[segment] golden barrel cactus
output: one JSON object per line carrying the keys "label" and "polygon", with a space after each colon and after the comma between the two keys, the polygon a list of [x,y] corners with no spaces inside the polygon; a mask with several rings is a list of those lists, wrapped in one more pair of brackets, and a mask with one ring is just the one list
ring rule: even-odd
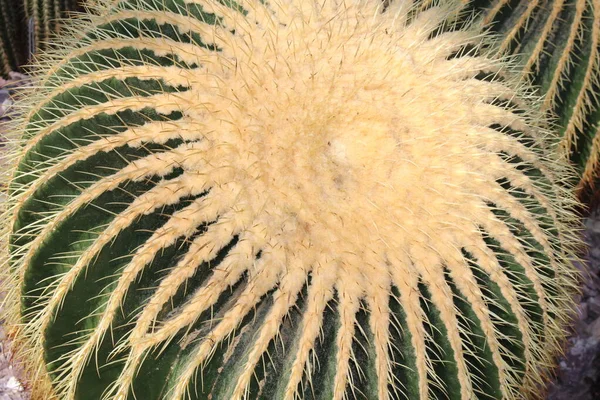
{"label": "golden barrel cactus", "polygon": [[33,89],[24,94],[13,139],[13,167],[4,222],[7,235],[5,284],[22,358],[34,376],[34,398],[91,400],[272,399],[516,399],[537,395],[560,347],[572,308],[577,275],[569,260],[577,241],[570,209],[574,201],[562,185],[573,176],[565,161],[553,156],[557,141],[538,112],[539,103],[520,82],[510,61],[493,57],[494,48],[474,25],[457,23],[458,2],[444,1],[415,5],[412,1],[260,0],[127,0],[98,3],[86,20],[73,23],[58,50],[44,57]]}

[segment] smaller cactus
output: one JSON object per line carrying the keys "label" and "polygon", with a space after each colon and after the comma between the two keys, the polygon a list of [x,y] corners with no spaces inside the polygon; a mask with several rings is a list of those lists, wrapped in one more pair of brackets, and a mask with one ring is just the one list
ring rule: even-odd
{"label": "smaller cactus", "polygon": [[67,17],[69,11],[77,11],[81,9],[77,0],[0,0],[0,77],[6,77],[10,71],[16,71],[27,62],[30,56],[48,48],[52,36],[60,31],[62,23],[61,19]]}
{"label": "smaller cactus", "polygon": [[60,31],[62,25],[61,18],[65,18],[70,11],[75,11],[80,8],[76,0],[24,0],[25,6],[26,16],[28,20],[32,20],[33,30],[30,40],[30,47],[35,54],[41,50],[47,49],[50,43],[52,36]]}
{"label": "smaller cactus", "polygon": [[19,65],[22,65],[26,57],[26,51],[24,45],[26,43],[24,25],[19,22],[24,20],[23,8],[19,0],[0,0],[0,77],[7,76],[9,72],[17,69]]}

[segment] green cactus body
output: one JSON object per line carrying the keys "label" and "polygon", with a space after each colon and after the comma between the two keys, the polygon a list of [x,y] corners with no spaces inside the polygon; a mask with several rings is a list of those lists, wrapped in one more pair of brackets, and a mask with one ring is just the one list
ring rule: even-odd
{"label": "green cactus body", "polygon": [[26,114],[15,137],[15,165],[6,213],[8,286],[17,336],[22,339],[22,356],[36,375],[33,397],[88,400],[165,399],[517,399],[537,393],[565,334],[578,276],[568,260],[575,240],[568,210],[573,201],[560,184],[572,176],[565,162],[549,156],[555,142],[508,62],[493,57],[476,29],[447,23],[457,10],[450,3],[419,10],[409,1],[321,1],[291,0],[197,1],[133,0],[99,6],[89,20],[74,24],[72,36],[63,35],[64,49],[46,57],[35,86],[21,105]]}
{"label": "green cactus body", "polygon": [[481,21],[490,26],[492,30],[500,34],[502,39],[500,51],[520,55],[523,77],[540,88],[545,97],[542,108],[555,115],[563,137],[562,146],[580,174],[579,191],[595,187],[600,171],[600,0],[548,0],[520,1],[516,6],[507,0],[494,2],[484,1],[467,7],[477,11],[486,10],[481,13]]}

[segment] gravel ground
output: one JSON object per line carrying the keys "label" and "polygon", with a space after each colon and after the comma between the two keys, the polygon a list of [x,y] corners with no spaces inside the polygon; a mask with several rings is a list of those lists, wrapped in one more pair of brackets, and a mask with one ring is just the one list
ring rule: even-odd
{"label": "gravel ground", "polygon": [[12,354],[10,346],[10,341],[6,334],[4,327],[0,325],[0,400],[28,400],[30,397],[22,382],[22,372],[17,367],[13,366],[12,359]]}
{"label": "gravel ground", "polygon": [[565,355],[559,360],[556,379],[549,387],[548,400],[593,400],[600,399],[600,209],[590,216],[586,221],[585,239],[589,245],[589,253],[586,258],[587,267],[579,266],[583,269],[587,268],[587,272],[584,272],[584,283],[578,309],[578,317],[573,327],[574,331],[567,343]]}
{"label": "gravel ground", "polygon": [[[593,400],[600,399],[600,212],[595,212],[586,222],[585,238],[591,247],[587,259],[588,268],[580,301],[578,318],[574,327],[574,332],[568,341],[565,356],[559,360],[557,371],[557,378],[550,384],[547,400]],[[0,308],[0,400],[28,400],[30,397],[25,387],[22,372],[13,365],[10,341],[3,326],[2,310]],[[8,94],[11,88],[15,86],[15,82],[25,77],[15,73],[8,81],[0,78],[0,120],[3,118],[6,108],[10,103]]]}

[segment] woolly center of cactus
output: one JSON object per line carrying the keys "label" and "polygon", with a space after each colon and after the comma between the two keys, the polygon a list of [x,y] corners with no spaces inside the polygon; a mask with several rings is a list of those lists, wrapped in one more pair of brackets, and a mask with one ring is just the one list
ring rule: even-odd
{"label": "woolly center of cactus", "polygon": [[[438,67],[416,39],[412,41],[399,33],[391,34],[374,24],[359,24],[349,11],[347,18],[303,24],[294,20],[274,37],[259,29],[249,37],[265,36],[263,41],[241,41],[232,62],[225,51],[219,62],[227,78],[207,89],[205,82],[195,88],[200,97],[213,90],[220,101],[217,105],[201,103],[199,114],[209,107],[219,113],[210,146],[225,148],[219,162],[232,174],[229,179],[239,182],[244,192],[244,211],[253,210],[251,219],[266,225],[265,238],[287,255],[305,260],[302,264],[310,264],[316,255],[327,251],[336,255],[347,268],[357,269],[357,282],[366,261],[361,254],[366,251],[378,254],[377,268],[385,268],[385,246],[400,248],[412,244],[420,249],[434,245],[422,236],[473,229],[467,209],[452,218],[454,204],[468,204],[479,198],[454,189],[463,186],[472,164],[478,164],[478,149],[465,143],[474,119],[469,114],[482,99],[463,101],[464,83]],[[344,260],[349,254],[362,260]],[[475,180],[468,184],[476,194]],[[373,246],[364,251],[364,244],[374,242]]]}

